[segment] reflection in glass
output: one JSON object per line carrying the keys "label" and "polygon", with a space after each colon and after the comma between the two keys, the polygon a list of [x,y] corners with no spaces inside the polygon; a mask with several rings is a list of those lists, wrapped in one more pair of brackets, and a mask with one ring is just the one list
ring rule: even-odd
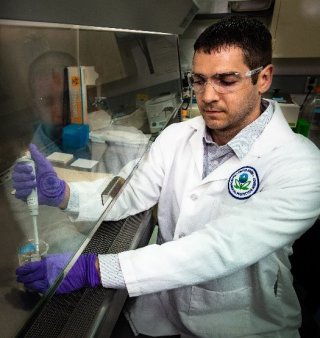
{"label": "reflection in glass", "polygon": [[[24,202],[16,199],[12,193],[10,175],[13,164],[23,153],[31,142],[36,144],[43,154],[49,156],[55,169],[61,177],[69,182],[99,180],[104,183],[103,192],[115,176],[123,186],[154,138],[178,111],[181,101],[181,89],[177,37],[173,35],[136,33],[111,30],[86,29],[61,26],[0,22],[0,145],[0,216],[4,223],[1,228],[0,245],[2,252],[2,275],[0,284],[1,300],[1,312],[7,314],[0,319],[0,325],[6,336],[14,336],[31,315],[40,300],[39,295],[28,296],[19,289],[15,280],[15,268],[19,265],[17,248],[33,236],[32,220]],[[97,222],[73,222],[59,209],[40,205],[38,220],[40,237],[48,246],[48,255],[67,252],[75,255],[84,244]],[[111,200],[116,197],[115,189],[107,189]],[[74,114],[79,114],[80,122]],[[104,212],[109,207],[106,202]]]}

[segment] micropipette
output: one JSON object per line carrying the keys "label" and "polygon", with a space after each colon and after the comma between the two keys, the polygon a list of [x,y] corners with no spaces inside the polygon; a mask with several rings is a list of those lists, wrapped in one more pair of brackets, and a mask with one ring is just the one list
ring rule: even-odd
{"label": "micropipette", "polygon": [[[34,238],[35,242],[36,252],[39,253],[39,237],[38,232],[37,217],[39,213],[37,189],[35,187],[27,198],[27,203],[30,214],[32,217],[34,234]],[[26,155],[16,161],[18,162],[22,162],[27,164],[31,166],[33,174],[35,175],[35,166],[34,162],[31,158],[31,157],[28,151]]]}

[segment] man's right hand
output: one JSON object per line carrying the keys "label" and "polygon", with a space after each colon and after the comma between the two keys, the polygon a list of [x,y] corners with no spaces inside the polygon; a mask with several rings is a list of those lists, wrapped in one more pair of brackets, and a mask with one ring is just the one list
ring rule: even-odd
{"label": "man's right hand", "polygon": [[36,186],[37,190],[39,204],[53,206],[61,206],[64,200],[67,187],[67,185],[64,180],[59,179],[50,162],[40,152],[34,144],[30,144],[29,148],[32,160],[35,162],[35,167],[36,175],[33,174],[31,166],[25,163],[21,162],[16,163],[13,170],[12,181],[13,179],[13,186],[16,190],[15,196],[19,199],[25,200]]}

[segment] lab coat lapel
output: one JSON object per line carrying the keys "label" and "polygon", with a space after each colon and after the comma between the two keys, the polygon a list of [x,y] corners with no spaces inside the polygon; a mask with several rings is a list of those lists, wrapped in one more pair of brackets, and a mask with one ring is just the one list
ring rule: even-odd
{"label": "lab coat lapel", "polygon": [[190,139],[190,143],[193,157],[196,164],[197,169],[200,176],[201,177],[202,176],[203,168],[203,138],[205,126],[204,122],[202,117],[197,117],[189,121],[191,125],[194,129],[194,132]]}
{"label": "lab coat lapel", "polygon": [[287,122],[277,102],[271,101],[274,106],[274,113],[270,121],[260,136],[254,144],[252,148],[249,153],[254,156],[260,157],[285,143],[289,142],[292,139],[294,139],[295,135],[292,131]]}
{"label": "lab coat lapel", "polygon": [[203,181],[204,184],[212,181],[223,180],[228,179],[234,171],[235,171],[241,167],[241,163],[237,156],[233,156],[210,173]]}
{"label": "lab coat lapel", "polygon": [[[200,177],[202,177],[203,167],[203,139],[205,127],[205,123],[202,117],[198,117],[189,121],[195,131],[191,137],[190,141],[192,152],[196,165]],[[217,180],[226,179],[230,177],[230,176],[239,166],[240,160],[235,156],[234,156],[221,165],[206,177],[202,182],[203,185],[208,182]]]}
{"label": "lab coat lapel", "polygon": [[291,139],[294,138],[294,134],[291,130],[286,120],[283,115],[281,110],[279,106],[276,102],[272,102],[274,105],[274,113],[270,121],[256,141],[246,156],[241,160],[238,159],[238,157],[234,156],[227,161],[221,165],[209,175],[205,179],[203,183],[216,180],[227,179],[231,176],[233,172],[240,168],[241,166],[248,165],[248,161],[251,161],[255,158],[263,157],[267,153],[278,147],[282,144],[287,142]]}

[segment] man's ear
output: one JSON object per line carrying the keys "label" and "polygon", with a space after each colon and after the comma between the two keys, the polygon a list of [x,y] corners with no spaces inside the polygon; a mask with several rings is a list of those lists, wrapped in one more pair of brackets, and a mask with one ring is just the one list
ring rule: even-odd
{"label": "man's ear", "polygon": [[272,82],[274,67],[272,64],[270,64],[263,68],[264,69],[260,72],[257,83],[260,95],[261,94],[267,92],[270,87],[272,83]]}

